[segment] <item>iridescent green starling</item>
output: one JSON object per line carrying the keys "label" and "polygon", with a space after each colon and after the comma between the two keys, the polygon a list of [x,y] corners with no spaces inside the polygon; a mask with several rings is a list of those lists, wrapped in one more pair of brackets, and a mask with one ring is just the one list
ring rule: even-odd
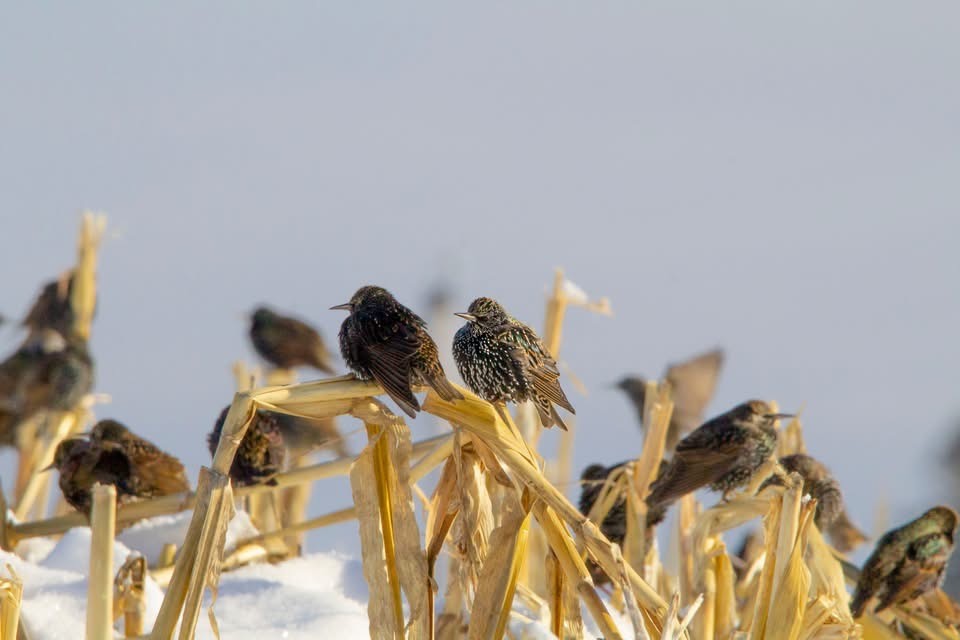
{"label": "iridescent green starling", "polygon": [[775,451],[777,441],[776,420],[790,415],[776,413],[768,403],[752,399],[703,424],[678,443],[674,454],[666,468],[652,486],[647,502],[651,509],[670,504],[678,498],[706,486],[716,491],[723,491],[725,499],[731,491],[748,483],[759,468]]}
{"label": "iridescent green starling", "polygon": [[100,445],[83,438],[69,438],[61,441],[56,450],[53,463],[50,468],[56,468],[59,473],[59,485],[66,501],[78,511],[88,513],[91,505],[91,491],[95,483],[114,485],[117,489],[117,499],[119,503],[129,502],[136,493],[130,488],[131,470],[131,462],[121,448],[110,443]]}
{"label": "iridescent green starling", "polygon": [[[608,475],[634,461],[630,460],[609,467],[599,464],[592,464],[585,468],[581,475],[581,493],[578,506],[583,516],[588,516],[600,494]],[[626,537],[627,507],[626,495],[620,494],[600,524],[600,530],[609,540],[622,546]],[[655,534],[655,526],[665,519],[667,506],[660,506],[647,512],[645,527],[645,553],[649,551]],[[609,582],[609,577],[597,566],[591,562],[587,564],[596,583],[600,584]],[[661,473],[668,461],[662,460],[660,467]]]}
{"label": "iridescent green starling", "polygon": [[[723,349],[715,349],[695,356],[685,361],[668,365],[662,378],[670,385],[674,407],[665,442],[665,452],[672,452],[680,438],[702,424],[704,411],[712,398],[724,359]],[[636,376],[628,376],[618,382],[617,387],[625,392],[636,410],[643,429],[646,378]]]}
{"label": "iridescent green starling", "polygon": [[328,374],[335,373],[331,355],[317,330],[296,318],[280,315],[265,307],[259,307],[252,313],[249,334],[252,344],[259,355],[272,365],[280,368],[289,369],[304,366],[312,367]]}
{"label": "iridescent green starling", "polygon": [[420,404],[413,392],[413,386],[428,385],[446,402],[463,398],[448,380],[438,357],[437,346],[426,330],[426,322],[398,301],[384,288],[368,285],[357,290],[348,303],[337,305],[331,309],[347,310],[351,314],[343,321],[339,334],[340,349],[344,360],[359,380],[375,380],[393,400],[412,418],[420,409]]}
{"label": "iridescent green starling", "polygon": [[[257,411],[236,451],[229,474],[236,486],[248,486],[262,483],[276,484],[272,477],[284,469],[285,449],[280,427],[276,417],[263,411]],[[223,409],[207,439],[211,456],[215,456],[229,407]]]}
{"label": "iridescent green starling", "polygon": [[[819,529],[830,536],[838,551],[847,552],[866,540],[866,536],[853,525],[846,513],[843,498],[839,484],[826,466],[812,457],[804,454],[794,454],[780,458],[779,463],[787,473],[798,473],[803,479],[803,493],[817,500],[817,505],[814,520]],[[774,474],[761,485],[760,490],[770,485],[784,485],[783,479]]]}
{"label": "iridescent green starling", "polygon": [[472,301],[467,312],[455,314],[468,322],[456,332],[453,343],[453,355],[461,376],[468,387],[483,399],[493,403],[533,401],[541,422],[545,428],[555,425],[567,430],[554,405],[560,406],[571,413],[575,412],[560,385],[557,365],[533,329],[509,315],[499,303],[490,298],[481,297]]}
{"label": "iridescent green starling", "polygon": [[939,587],[943,579],[947,563],[954,547],[954,537],[958,522],[958,514],[947,506],[938,506],[929,510],[918,518],[883,535],[863,567],[850,606],[853,617],[858,618],[863,614],[870,599],[875,597],[879,600],[873,611],[878,612],[892,606],[905,604]]}
{"label": "iridescent green starling", "polygon": [[131,474],[128,482],[130,492],[138,498],[150,498],[190,491],[189,483],[184,466],[177,458],[165,452],[149,441],[135,434],[122,424],[114,420],[106,419],[98,422],[91,431],[90,438],[92,444],[105,447],[118,446],[130,460]]}
{"label": "iridescent green starling", "polygon": [[90,392],[93,386],[93,363],[84,340],[74,337],[69,339],[52,329],[44,329],[30,335],[17,351],[0,364],[0,445],[12,446],[16,444],[18,426],[41,411],[68,411],[78,406],[83,397]]}

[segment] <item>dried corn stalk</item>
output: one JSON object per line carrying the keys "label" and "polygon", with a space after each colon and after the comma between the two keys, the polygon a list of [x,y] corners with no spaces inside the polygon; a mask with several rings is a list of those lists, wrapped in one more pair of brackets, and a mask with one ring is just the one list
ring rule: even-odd
{"label": "dried corn stalk", "polygon": [[22,582],[11,565],[6,566],[10,578],[0,578],[0,638],[8,638],[13,639],[18,638],[18,633],[23,587]]}

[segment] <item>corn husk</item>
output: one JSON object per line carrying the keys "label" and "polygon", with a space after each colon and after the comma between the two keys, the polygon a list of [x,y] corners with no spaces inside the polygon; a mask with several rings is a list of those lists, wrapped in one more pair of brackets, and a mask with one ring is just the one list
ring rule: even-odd
{"label": "corn husk", "polygon": [[19,638],[18,634],[23,588],[23,583],[11,565],[6,566],[9,577],[0,577],[0,638],[8,638],[12,639]]}

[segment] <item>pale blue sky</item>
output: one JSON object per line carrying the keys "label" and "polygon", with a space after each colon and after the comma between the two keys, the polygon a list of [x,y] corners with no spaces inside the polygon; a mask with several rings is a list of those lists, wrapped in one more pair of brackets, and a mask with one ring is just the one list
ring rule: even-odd
{"label": "pale blue sky", "polygon": [[[652,3],[539,1],[463,3],[67,3],[0,7],[0,209],[4,231],[2,312],[19,315],[40,282],[70,264],[80,207],[108,211],[113,237],[102,250],[100,311],[94,334],[99,390],[113,394],[113,406],[104,409],[183,457],[194,471],[208,459],[202,438],[231,393],[230,361],[249,354],[239,314],[262,300],[311,318],[331,337],[343,316],[326,310],[367,281],[385,285],[416,309],[441,270],[452,274],[460,307],[477,295],[495,295],[519,317],[540,325],[545,287],[558,264],[591,293],[612,298],[614,319],[570,313],[562,356],[592,390],[586,399],[571,391],[581,427],[577,463],[620,460],[640,443],[629,406],[606,385],[627,371],[658,373],[666,362],[717,344],[727,347],[728,361],[713,412],[750,397],[776,398],[786,410],[805,405],[808,443],[842,478],[856,518],[869,528],[875,503],[883,495],[901,519],[937,500],[933,458],[950,419],[960,413],[956,370],[960,359],[957,239],[960,235],[960,6],[954,2]],[[356,536],[351,524],[316,539],[324,547]],[[314,509],[341,507],[350,499],[344,485]],[[168,390],[172,401],[157,402],[157,390]],[[434,429],[420,420],[415,435]]]}

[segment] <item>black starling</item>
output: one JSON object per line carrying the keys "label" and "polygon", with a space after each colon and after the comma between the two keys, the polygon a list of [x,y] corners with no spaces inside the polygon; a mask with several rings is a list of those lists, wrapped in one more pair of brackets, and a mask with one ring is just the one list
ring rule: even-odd
{"label": "black starling", "polygon": [[[724,360],[724,353],[722,349],[715,349],[690,358],[683,362],[668,365],[663,377],[670,385],[674,407],[665,443],[665,452],[672,452],[681,438],[703,423],[703,414],[714,393],[720,370]],[[617,387],[624,391],[636,409],[641,426],[644,419],[645,379],[637,376],[627,376],[617,383]]]}
{"label": "black starling", "polygon": [[651,509],[670,504],[678,498],[706,486],[714,490],[724,492],[724,499],[733,490],[748,483],[757,470],[775,450],[777,439],[775,423],[778,418],[791,416],[774,412],[769,404],[753,399],[703,424],[678,443],[675,453],[659,478],[653,483],[647,502]]}
{"label": "black starling", "polygon": [[554,405],[558,405],[573,414],[574,410],[559,383],[559,369],[533,329],[509,315],[502,306],[493,299],[482,297],[474,300],[466,312],[455,314],[468,322],[456,332],[453,343],[453,355],[460,373],[467,386],[483,399],[495,404],[530,400],[534,402],[542,425],[547,428],[555,425],[567,430]]}
{"label": "black starling", "polygon": [[879,612],[892,605],[905,604],[939,587],[942,581],[947,563],[954,547],[954,536],[958,521],[958,514],[947,506],[938,506],[929,510],[918,518],[883,535],[863,567],[850,606],[853,617],[858,618],[863,614],[870,599],[876,597],[879,601],[874,611]]}
{"label": "black starling", "polygon": [[31,335],[17,351],[0,364],[0,445],[12,446],[16,444],[18,426],[41,411],[67,411],[76,407],[93,386],[93,363],[84,340],[76,337],[68,339],[59,333],[50,329],[44,329]]}
{"label": "black starling", "polygon": [[[581,475],[581,493],[579,503],[579,508],[582,514],[588,517],[609,475],[634,460],[629,460],[609,467],[599,464],[588,465]],[[619,495],[600,525],[600,530],[609,540],[623,546],[626,534],[627,505],[625,495]],[[645,553],[649,551],[655,534],[655,526],[665,519],[667,506],[660,506],[647,512],[645,539],[646,544]],[[599,584],[609,582],[609,577],[591,561],[588,565],[595,582]],[[660,467],[661,473],[668,461],[662,460]]]}
{"label": "black starling", "polygon": [[[830,536],[838,551],[847,552],[866,540],[866,536],[855,527],[847,516],[839,484],[824,465],[810,456],[803,454],[794,454],[780,458],[779,463],[787,473],[798,473],[803,479],[803,492],[818,500],[814,520],[819,529]],[[783,480],[774,474],[760,486],[760,490],[769,485],[783,484]]]}
{"label": "black starling", "polygon": [[51,281],[44,285],[31,307],[28,311],[21,324],[32,332],[47,329],[52,329],[64,335],[70,335],[73,331],[75,315],[70,299],[74,281],[73,272],[68,270],[56,280]]}
{"label": "black starling", "polygon": [[269,363],[279,368],[290,369],[302,366],[312,367],[328,374],[335,373],[331,355],[317,330],[305,323],[295,318],[280,315],[265,307],[258,307],[251,316],[250,338],[257,353]]}
{"label": "black starling", "polygon": [[[262,483],[277,484],[271,477],[282,471],[285,458],[285,448],[279,424],[275,416],[258,410],[253,420],[247,429],[243,439],[237,449],[229,474],[236,486],[248,486]],[[222,411],[216,422],[212,432],[208,436],[207,441],[211,456],[215,455],[229,408],[227,405]]]}
{"label": "black starling", "polygon": [[338,305],[332,308],[351,312],[342,324],[339,335],[340,347],[344,360],[359,380],[376,380],[408,416],[414,417],[421,407],[413,392],[413,386],[422,384],[429,386],[445,401],[462,399],[462,395],[449,382],[439,361],[436,344],[426,331],[426,323],[409,309],[401,304],[385,289],[375,286],[364,286],[357,290],[348,303]]}
{"label": "black starling", "polygon": [[53,463],[50,468],[56,468],[59,472],[59,485],[66,501],[78,511],[88,513],[92,502],[91,491],[95,483],[114,485],[117,489],[117,499],[119,503],[129,502],[136,494],[131,489],[129,482],[131,478],[131,462],[121,448],[110,443],[101,446],[83,438],[69,438],[62,441],[57,447]]}
{"label": "black starling", "polygon": [[130,492],[138,498],[150,498],[190,491],[189,482],[183,465],[177,458],[163,451],[149,441],[138,436],[122,424],[114,420],[106,419],[98,422],[93,428],[90,434],[90,442],[96,446],[108,447],[112,445],[120,448],[130,460],[131,474],[128,482]]}

